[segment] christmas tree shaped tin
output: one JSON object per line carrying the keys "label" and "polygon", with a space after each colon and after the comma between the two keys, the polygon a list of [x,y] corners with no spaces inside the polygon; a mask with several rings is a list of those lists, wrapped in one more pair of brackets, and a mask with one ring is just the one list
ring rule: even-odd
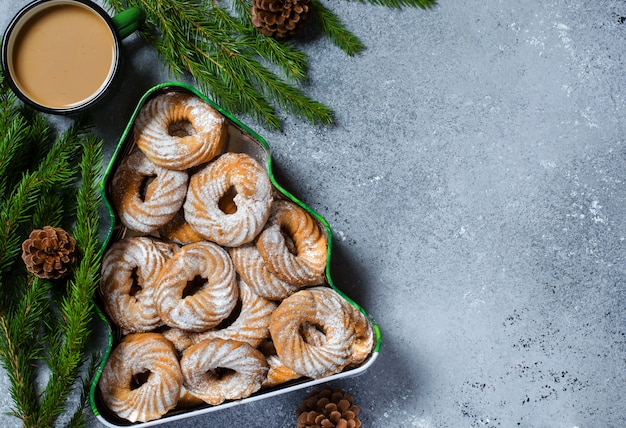
{"label": "christmas tree shaped tin", "polygon": [[108,343],[90,390],[91,407],[98,420],[106,426],[151,426],[203,414],[362,373],[372,365],[378,356],[381,340],[379,327],[366,311],[338,289],[331,278],[332,232],[328,222],[280,185],[273,176],[271,152],[265,140],[188,84],[168,82],[153,87],[142,97],[122,135],[104,175],[101,190],[110,215],[110,227],[103,246],[101,285],[97,300],[99,311],[108,329]]}

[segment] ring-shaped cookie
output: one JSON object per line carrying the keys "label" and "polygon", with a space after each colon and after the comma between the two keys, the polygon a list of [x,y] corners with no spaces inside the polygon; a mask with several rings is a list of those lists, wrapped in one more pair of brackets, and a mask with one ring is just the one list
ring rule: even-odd
{"label": "ring-shaped cookie", "polygon": [[170,170],[157,165],[152,162],[140,151],[135,151],[123,158],[114,174],[111,183],[111,197],[113,205],[122,223],[129,228],[138,232],[147,233],[153,232],[171,220],[180,209],[185,199],[189,177],[187,172]]}
{"label": "ring-shaped cookie", "polygon": [[182,208],[169,222],[159,229],[159,235],[162,239],[174,242],[181,245],[185,245],[205,240],[202,236],[195,231],[185,220]]}
{"label": "ring-shaped cookie", "polygon": [[[342,298],[332,288],[319,286],[301,290],[283,300],[272,314],[270,325],[270,333],[279,359],[288,367],[300,375],[316,379],[340,372],[350,363],[354,345],[354,327],[350,314],[342,303]],[[308,339],[302,334],[302,330],[312,326],[320,330],[311,336],[315,339]],[[324,338],[320,339],[322,333]]]}
{"label": "ring-shaped cookie", "polygon": [[374,330],[366,315],[351,305],[346,301],[345,305],[349,306],[349,310],[355,330],[355,336],[353,353],[351,358],[350,365],[360,365],[371,353],[376,339]]}
{"label": "ring-shaped cookie", "polygon": [[270,271],[254,243],[248,243],[238,247],[230,248],[229,250],[235,269],[252,290],[256,294],[270,300],[280,301],[297,291],[301,286],[292,284],[279,278]]}
{"label": "ring-shaped cookie", "polygon": [[273,354],[273,355],[266,356],[269,368],[267,377],[263,384],[263,387],[273,387],[301,377],[301,375],[284,365],[277,355]]}
{"label": "ring-shaped cookie", "polygon": [[[222,155],[191,177],[186,200],[183,206],[186,220],[196,231],[206,239],[224,246],[233,247],[252,241],[262,229],[268,219],[272,203],[272,187],[267,173],[257,161],[247,154],[230,152]],[[235,193],[232,199],[236,208],[235,212],[225,212],[222,208],[220,202],[229,193]]]}
{"label": "ring-shaped cookie", "polygon": [[[366,316],[346,300],[339,299],[346,313],[351,319],[351,323],[354,327],[354,344],[352,354],[348,365],[352,366],[361,364],[371,353],[373,348],[375,337],[374,329]],[[300,333],[307,343],[314,346],[323,346],[326,339],[325,334],[314,325],[308,322],[304,322],[300,327]]]}
{"label": "ring-shaped cookie", "polygon": [[260,389],[268,371],[268,365],[262,353],[247,343],[233,340],[217,338],[203,341],[186,349],[180,361],[184,386],[195,396],[212,405],[217,405],[227,400],[241,399],[249,396]]}
{"label": "ring-shaped cookie", "polygon": [[118,416],[132,422],[145,422],[159,418],[175,407],[180,397],[183,379],[177,355],[173,345],[161,335],[157,333],[136,333],[127,336],[113,349],[104,366],[98,385],[101,397],[108,408]]}
{"label": "ring-shaped cookie", "polygon": [[105,311],[116,325],[125,333],[147,331],[154,329],[161,324],[154,299],[155,282],[162,268],[178,247],[174,244],[167,244],[148,237],[129,237],[113,243],[106,252],[102,261],[100,290]]}
{"label": "ring-shaped cookie", "polygon": [[227,139],[228,131],[225,118],[210,105],[195,95],[181,92],[170,92],[157,95],[144,104],[135,120],[134,129],[134,136],[137,146],[156,164],[168,169],[183,170],[194,167],[209,161],[221,152]]}
{"label": "ring-shaped cookie", "polygon": [[164,324],[185,330],[202,331],[216,326],[229,315],[237,303],[238,295],[238,289],[236,281],[236,274],[230,258],[226,251],[214,243],[204,241],[183,246],[165,263],[157,280],[155,299],[159,315]]}
{"label": "ring-shaped cookie", "polygon": [[277,303],[263,298],[255,294],[242,279],[238,280],[240,307],[238,311],[236,307],[226,320],[216,327],[203,332],[190,332],[175,328],[164,330],[163,335],[172,342],[178,351],[182,353],[191,346],[208,339],[218,338],[235,340],[248,343],[255,348],[269,338],[269,325],[272,312],[276,308]]}
{"label": "ring-shaped cookie", "polygon": [[280,279],[299,286],[321,284],[324,280],[323,276],[326,264],[327,254],[327,240],[314,219],[303,208],[292,202],[285,200],[278,200],[273,203],[270,216],[264,229],[260,234],[257,240],[257,247],[269,270]]}
{"label": "ring-shaped cookie", "polygon": [[238,282],[239,290],[239,299],[241,303],[241,308],[234,319],[231,323],[223,327],[219,325],[204,332],[191,334],[193,343],[198,343],[203,340],[217,338],[230,339],[248,343],[255,348],[259,346],[263,341],[269,337],[269,326],[272,313],[278,305],[274,302],[257,295],[251,289],[241,278]]}

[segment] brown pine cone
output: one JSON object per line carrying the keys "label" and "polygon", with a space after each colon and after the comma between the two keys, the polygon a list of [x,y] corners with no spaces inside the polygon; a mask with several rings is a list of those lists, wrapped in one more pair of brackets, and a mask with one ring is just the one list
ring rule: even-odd
{"label": "brown pine cone", "polygon": [[361,421],[358,416],[360,411],[359,407],[354,404],[353,396],[345,393],[343,389],[339,387],[327,387],[321,390],[313,390],[300,405],[296,411],[297,421],[297,428],[357,428],[361,427]]}
{"label": "brown pine cone", "polygon": [[283,39],[294,35],[306,19],[309,13],[310,7],[310,0],[253,0],[251,11],[253,24],[259,31],[265,35],[279,39]]}
{"label": "brown pine cone", "polygon": [[22,243],[22,258],[28,270],[38,277],[49,279],[56,279],[60,278],[66,274],[70,266],[75,261],[75,240],[62,229],[46,226],[42,229],[36,229],[31,232],[29,238]]}

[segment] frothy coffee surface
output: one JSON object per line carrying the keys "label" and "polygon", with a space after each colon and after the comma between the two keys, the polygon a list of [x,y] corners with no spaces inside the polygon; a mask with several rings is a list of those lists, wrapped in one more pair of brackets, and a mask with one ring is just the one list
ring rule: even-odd
{"label": "frothy coffee surface", "polygon": [[15,36],[15,42],[12,53],[12,75],[17,84],[27,97],[42,105],[53,108],[68,108],[92,97],[106,83],[113,68],[115,52],[115,41],[110,29],[102,17],[95,12],[78,4],[63,3],[51,6],[38,12],[27,21]]}

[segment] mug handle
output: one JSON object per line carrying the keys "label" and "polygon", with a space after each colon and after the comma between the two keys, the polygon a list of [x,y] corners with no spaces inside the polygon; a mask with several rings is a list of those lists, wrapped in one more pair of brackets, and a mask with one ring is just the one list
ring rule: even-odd
{"label": "mug handle", "polygon": [[144,9],[133,7],[116,14],[112,19],[115,26],[121,39],[125,38],[140,28],[145,19],[146,15]]}

